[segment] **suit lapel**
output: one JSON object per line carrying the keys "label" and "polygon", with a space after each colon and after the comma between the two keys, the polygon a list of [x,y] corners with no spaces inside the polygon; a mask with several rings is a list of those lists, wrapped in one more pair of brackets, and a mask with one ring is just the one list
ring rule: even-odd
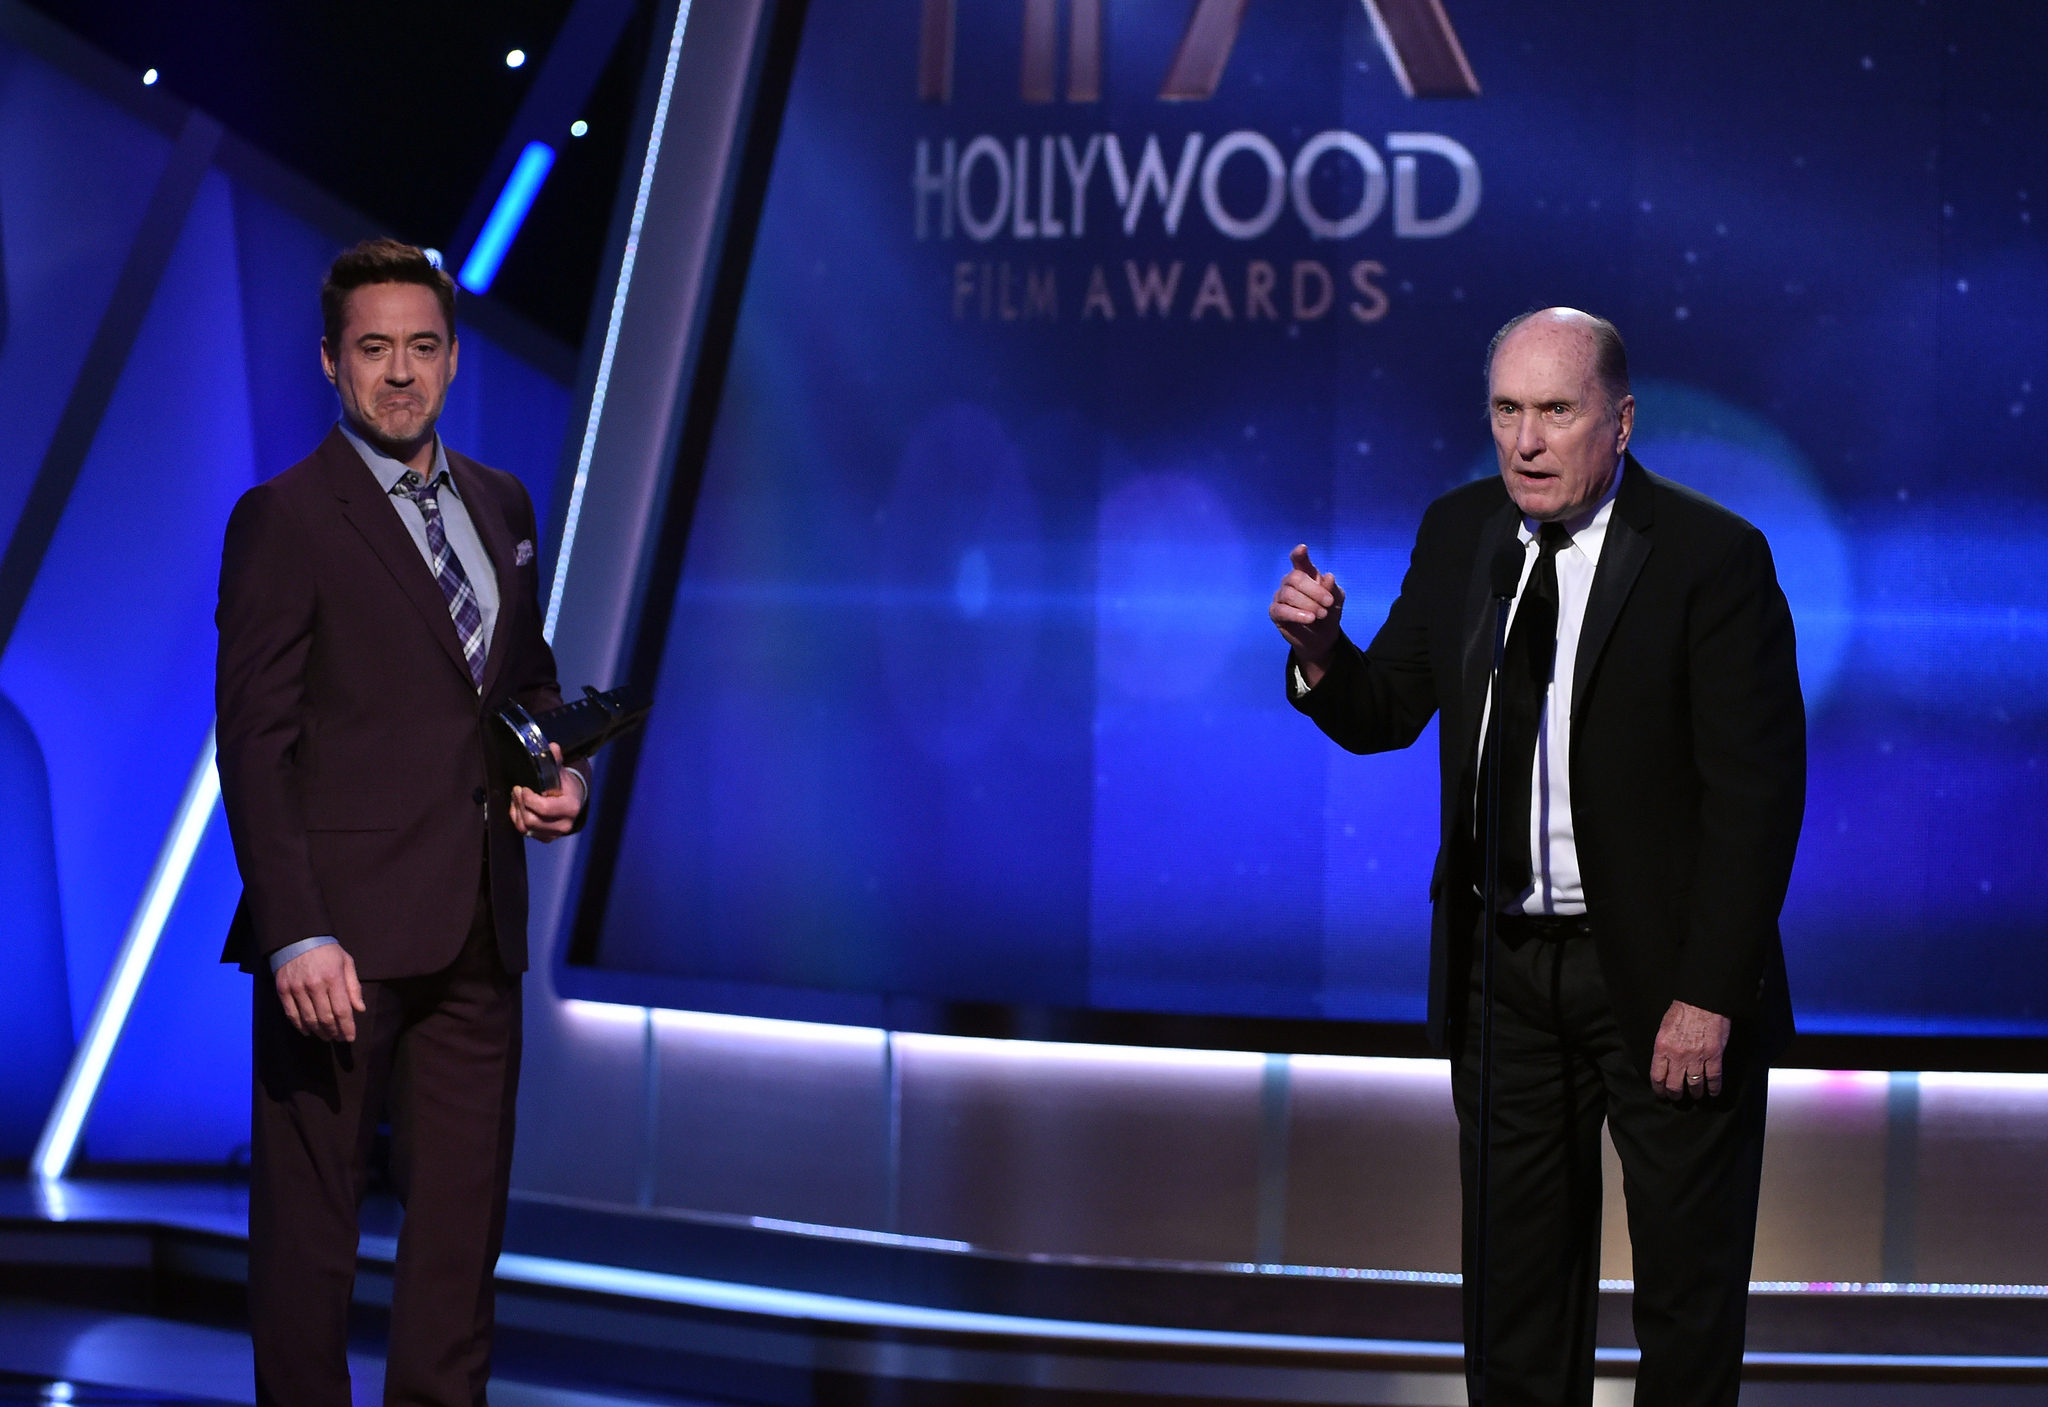
{"label": "suit lapel", "polygon": [[1632,456],[1627,457],[1623,480],[1608,525],[1582,623],[1573,671],[1573,727],[1583,714],[1580,704],[1607,640],[1651,550],[1650,526],[1653,493],[1648,474]]}
{"label": "suit lapel", "polygon": [[474,462],[449,450],[447,456],[449,469],[473,526],[491,561],[498,590],[499,607],[487,655],[481,695],[488,699],[500,675],[511,634],[512,615],[519,600],[514,546],[508,526],[489,496],[482,475]]}
{"label": "suit lapel", "polygon": [[1464,711],[1462,725],[1471,736],[1463,755],[1470,756],[1477,752],[1477,732],[1491,671],[1493,635],[1496,623],[1496,612],[1492,595],[1491,564],[1499,548],[1514,537],[1521,517],[1513,502],[1504,498],[1502,506],[1481,523],[1464,616],[1465,634],[1462,675]]}
{"label": "suit lapel", "polygon": [[467,681],[469,668],[445,600],[418,548],[361,457],[337,427],[319,448],[343,515],[385,567]]}

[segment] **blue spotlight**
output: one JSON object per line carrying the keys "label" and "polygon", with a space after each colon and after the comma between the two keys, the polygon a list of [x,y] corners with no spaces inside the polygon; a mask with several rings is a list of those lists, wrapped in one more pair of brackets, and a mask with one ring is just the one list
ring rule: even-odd
{"label": "blue spotlight", "polygon": [[526,145],[459,272],[459,282],[469,291],[480,295],[488,290],[557,156],[553,148],[537,140]]}
{"label": "blue spotlight", "polygon": [[214,728],[209,726],[204,746],[88,1026],[30,1161],[30,1170],[45,1181],[66,1175],[108,1064],[220,795]]}

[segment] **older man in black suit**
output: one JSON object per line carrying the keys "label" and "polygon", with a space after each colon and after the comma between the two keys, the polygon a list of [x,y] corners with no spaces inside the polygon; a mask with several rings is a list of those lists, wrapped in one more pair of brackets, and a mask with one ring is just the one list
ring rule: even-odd
{"label": "older man in black suit", "polygon": [[[1805,724],[1790,614],[1761,532],[1721,507],[1646,470],[1626,452],[1635,420],[1624,345],[1611,323],[1571,309],[1546,309],[1508,323],[1488,352],[1489,404],[1501,475],[1448,493],[1426,510],[1400,596],[1364,651],[1342,633],[1343,589],[1299,547],[1269,611],[1289,646],[1288,697],[1340,745],[1360,754],[1407,746],[1440,713],[1442,835],[1435,876],[1429,1019],[1432,1039],[1450,1049],[1464,1158],[1469,1327],[1479,1115],[1479,985],[1487,823],[1481,742],[1489,710],[1500,709],[1498,920],[1486,1377],[1473,1394],[1493,1407],[1591,1402],[1602,1192],[1600,1127],[1606,1121],[1623,1164],[1634,1258],[1639,1407],[1736,1402],[1763,1144],[1769,1063],[1793,1029],[1778,924],[1805,805]],[[1495,612],[1491,567],[1504,546],[1521,545],[1499,699],[1488,696]]]}

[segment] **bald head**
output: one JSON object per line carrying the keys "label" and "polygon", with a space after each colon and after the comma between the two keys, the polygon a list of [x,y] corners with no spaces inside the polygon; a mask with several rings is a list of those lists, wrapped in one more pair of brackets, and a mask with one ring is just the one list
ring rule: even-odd
{"label": "bald head", "polygon": [[1616,407],[1631,394],[1627,354],[1622,337],[1612,322],[1576,309],[1557,307],[1529,311],[1509,321],[1495,334],[1489,345],[1485,370],[1490,389],[1495,359],[1504,342],[1521,331],[1587,339],[1592,375],[1605,394],[1610,407]]}
{"label": "bald head", "polygon": [[[1548,309],[1516,319],[1495,338],[1488,360],[1490,418],[1503,480],[1511,497],[1527,518],[1565,522],[1594,509],[1612,485],[1632,432],[1634,403],[1627,391],[1627,370],[1618,335],[1606,321],[1571,309]],[[1612,348],[1607,374],[1602,374],[1603,353]]]}

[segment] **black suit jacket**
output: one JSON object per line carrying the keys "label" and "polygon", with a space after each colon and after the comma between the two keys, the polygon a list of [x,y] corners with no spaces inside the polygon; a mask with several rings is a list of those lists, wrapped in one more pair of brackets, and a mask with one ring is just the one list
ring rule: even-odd
{"label": "black suit jacket", "polygon": [[[1570,777],[1574,834],[1586,901],[1608,988],[1628,1047],[1647,1073],[1658,1024],[1674,998],[1733,1018],[1731,1065],[1769,1059],[1793,1033],[1778,924],[1804,812],[1805,719],[1796,666],[1793,623],[1762,533],[1709,499],[1647,472],[1630,455],[1607,529],[1573,666]],[[1399,597],[1367,650],[1341,639],[1324,679],[1295,705],[1349,751],[1367,753],[1405,747],[1439,713],[1442,836],[1434,876],[1428,1030],[1438,1048],[1460,1041],[1473,932],[1479,917],[1470,808],[1495,621],[1488,570],[1495,551],[1514,536],[1520,517],[1498,477],[1453,490],[1426,510]]]}
{"label": "black suit jacket", "polygon": [[311,456],[241,497],[225,532],[217,614],[217,743],[223,799],[244,888],[222,959],[255,970],[267,966],[267,954],[308,937],[333,934],[351,954],[363,979],[384,980],[439,971],[458,956],[472,922],[486,850],[499,952],[509,971],[527,967],[524,841],[509,819],[510,786],[485,735],[487,720],[510,698],[535,711],[561,703],[553,655],[541,632],[535,519],[530,499],[518,479],[449,450],[448,469],[495,570],[500,604],[479,697],[441,590],[398,515],[356,450],[336,428]]}

